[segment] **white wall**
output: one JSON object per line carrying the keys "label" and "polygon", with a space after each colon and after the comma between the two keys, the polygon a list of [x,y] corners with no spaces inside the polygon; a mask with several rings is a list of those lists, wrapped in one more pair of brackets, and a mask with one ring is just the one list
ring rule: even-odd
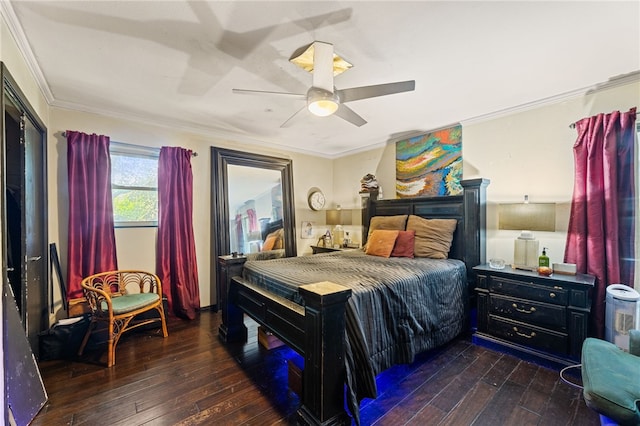
{"label": "white wall", "polygon": [[[489,178],[491,182],[487,189],[488,206],[487,241],[487,259],[498,257],[513,262],[513,241],[520,232],[498,230],[497,204],[504,202],[521,202],[526,193],[531,202],[557,202],[556,232],[537,232],[536,237],[540,242],[540,247],[547,247],[551,263],[563,261],[574,175],[573,156],[573,145],[577,136],[575,129],[570,129],[569,125],[582,118],[615,110],[626,111],[634,106],[640,106],[640,82],[636,82],[590,93],[528,110],[474,123],[463,123],[463,175],[465,179],[480,177]],[[390,143],[383,147],[334,160],[334,198],[344,205],[355,201],[357,190],[353,188],[366,173],[372,173],[376,175],[384,191],[384,198],[395,198],[395,143]]]}

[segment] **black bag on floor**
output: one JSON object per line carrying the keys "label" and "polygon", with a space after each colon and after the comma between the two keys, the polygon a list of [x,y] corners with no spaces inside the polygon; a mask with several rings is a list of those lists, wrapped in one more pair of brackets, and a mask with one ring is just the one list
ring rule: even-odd
{"label": "black bag on floor", "polygon": [[77,352],[84,337],[90,322],[89,315],[84,315],[76,322],[69,324],[63,324],[57,323],[49,329],[44,331],[39,334],[39,360],[42,361],[73,358],[77,356]]}

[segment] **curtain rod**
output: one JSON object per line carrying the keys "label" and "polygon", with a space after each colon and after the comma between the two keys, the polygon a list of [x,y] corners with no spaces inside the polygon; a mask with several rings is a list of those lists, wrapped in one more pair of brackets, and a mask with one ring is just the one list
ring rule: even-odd
{"label": "curtain rod", "polygon": [[[126,146],[134,148],[140,148],[146,150],[153,151],[157,151],[159,154],[160,148],[155,147],[151,147],[133,144],[122,142],[112,140],[109,142],[122,146]],[[191,155],[193,157],[197,157],[198,153],[192,150]],[[62,132],[62,136],[66,138],[67,136],[66,132]]]}
{"label": "curtain rod", "polygon": [[[569,128],[574,129],[576,126],[576,122],[572,123],[569,126]],[[639,116],[640,114],[640,112],[638,112],[637,111],[636,116]]]}

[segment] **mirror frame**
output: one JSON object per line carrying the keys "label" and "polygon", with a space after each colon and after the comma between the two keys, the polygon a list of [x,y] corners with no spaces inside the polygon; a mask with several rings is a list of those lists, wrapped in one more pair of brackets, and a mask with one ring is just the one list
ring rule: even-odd
{"label": "mirror frame", "polygon": [[290,257],[297,256],[297,248],[295,222],[295,208],[293,194],[293,183],[292,160],[288,159],[216,147],[212,147],[211,218],[211,276],[215,277],[216,305],[220,304],[220,277],[217,257],[230,254],[229,210],[228,197],[228,178],[227,165],[235,165],[267,169],[279,171],[281,175],[283,206],[283,223],[285,256]]}

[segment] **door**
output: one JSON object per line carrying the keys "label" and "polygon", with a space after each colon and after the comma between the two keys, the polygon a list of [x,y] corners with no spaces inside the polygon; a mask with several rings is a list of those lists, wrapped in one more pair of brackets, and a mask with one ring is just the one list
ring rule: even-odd
{"label": "door", "polygon": [[[0,62],[0,105],[2,110],[0,132],[3,142],[0,146],[0,238],[2,246],[0,259],[3,283],[2,306],[2,351],[0,355],[4,369],[4,397],[3,406],[11,408],[18,424],[28,424],[42,406],[46,403],[47,397],[34,355],[39,350],[38,333],[49,327],[47,310],[48,258],[47,214],[46,171],[46,129],[7,70],[4,64]],[[0,424],[8,422],[8,410],[4,410]]]}
{"label": "door", "polygon": [[5,223],[4,230],[7,236],[7,275],[15,296],[21,321],[32,351],[37,357],[39,347],[38,334],[48,327],[48,267],[48,240],[46,230],[47,213],[46,208],[46,157],[44,133],[36,118],[32,115],[13,85],[7,83],[5,74],[3,102],[4,114],[5,175]]}
{"label": "door", "polygon": [[38,336],[39,332],[48,328],[47,307],[47,250],[48,246],[45,232],[46,208],[44,197],[45,188],[43,140],[41,134],[23,112],[21,119],[21,143],[23,158],[22,183],[23,187],[22,216],[22,238],[25,254],[22,265],[23,283],[26,299],[25,329],[33,351],[37,356],[39,347]]}

